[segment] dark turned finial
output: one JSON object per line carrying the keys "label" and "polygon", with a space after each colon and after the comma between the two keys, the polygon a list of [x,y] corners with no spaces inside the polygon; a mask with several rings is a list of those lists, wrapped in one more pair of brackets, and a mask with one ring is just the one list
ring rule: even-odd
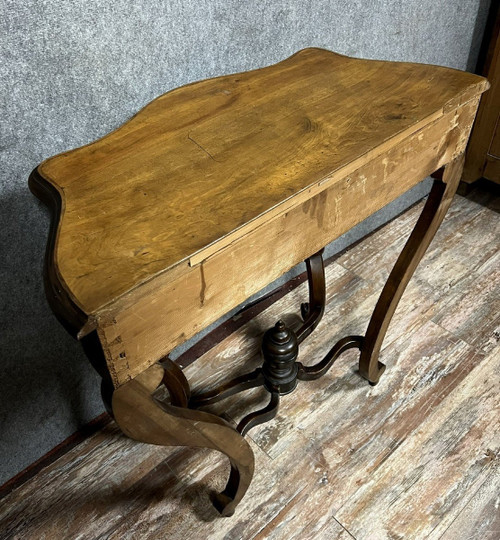
{"label": "dark turned finial", "polygon": [[298,342],[295,332],[287,327],[283,321],[279,320],[274,327],[270,329],[264,334],[262,344],[262,352],[264,359],[262,371],[266,381],[266,386],[270,391],[274,387],[279,389],[280,394],[285,394],[291,392],[295,387],[297,383],[297,372],[298,368],[296,361],[298,354]]}

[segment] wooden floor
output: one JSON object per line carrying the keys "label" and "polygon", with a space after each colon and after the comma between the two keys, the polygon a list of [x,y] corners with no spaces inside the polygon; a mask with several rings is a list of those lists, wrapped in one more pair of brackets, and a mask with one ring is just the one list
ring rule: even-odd
{"label": "wooden floor", "polygon": [[[404,296],[388,333],[381,359],[388,367],[378,386],[370,387],[356,372],[357,352],[348,350],[325,377],[318,381],[300,383],[295,393],[285,396],[277,419],[250,431],[248,438],[256,456],[256,473],[247,495],[232,518],[220,518],[209,501],[211,491],[223,488],[229,469],[226,457],[209,450],[158,447],[136,443],[123,436],[113,423],[72,450],[0,501],[0,537],[22,539],[332,539],[407,539],[480,540],[500,538],[500,396],[500,317],[500,201],[490,193],[477,191],[467,198],[457,196],[445,221]],[[423,204],[419,204],[327,265],[327,311],[320,325],[301,347],[301,361],[316,362],[342,335],[363,333],[382,285]],[[259,335],[282,315],[292,323],[307,292],[304,283],[253,319],[185,369],[194,384],[210,374],[210,381],[253,369],[258,363]],[[257,407],[267,396],[261,389],[227,400],[219,410],[235,421],[250,407]]]}

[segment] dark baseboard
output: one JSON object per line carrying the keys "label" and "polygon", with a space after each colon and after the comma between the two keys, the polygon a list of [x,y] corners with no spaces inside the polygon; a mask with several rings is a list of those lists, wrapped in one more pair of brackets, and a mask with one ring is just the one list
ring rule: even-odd
{"label": "dark baseboard", "polygon": [[55,447],[36,461],[20,472],[1,486],[0,487],[0,499],[27,481],[34,476],[41,470],[54,462],[60,457],[79,444],[104,427],[113,420],[108,413],[103,413],[82,427]]}

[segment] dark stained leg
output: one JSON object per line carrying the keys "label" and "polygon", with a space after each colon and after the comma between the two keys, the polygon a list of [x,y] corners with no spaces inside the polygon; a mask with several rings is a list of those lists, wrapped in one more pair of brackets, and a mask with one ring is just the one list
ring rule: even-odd
{"label": "dark stained leg", "polygon": [[305,381],[309,381],[318,379],[326,374],[343,352],[354,347],[360,349],[364,338],[361,336],[348,336],[338,341],[319,363],[309,366],[305,366],[299,362],[298,365],[298,372],[297,379]]}
{"label": "dark stained leg", "polygon": [[271,398],[269,404],[260,410],[250,413],[241,420],[237,427],[237,431],[244,436],[249,430],[258,425],[266,422],[274,418],[278,412],[280,397],[279,389],[275,388],[271,392]]}
{"label": "dark stained leg", "polygon": [[[214,504],[223,516],[231,516],[250,485],[254,469],[254,455],[247,441],[229,424],[223,419],[211,414],[157,401],[152,394],[159,385],[165,382],[165,369],[158,364],[154,364],[135,378],[117,388],[113,393],[112,404],[115,419],[124,434],[138,441],[165,446],[190,446],[216,449],[228,456],[231,466],[231,471],[228,483],[224,491],[214,497]],[[166,386],[172,392],[172,387],[179,386],[171,396],[172,402],[177,401],[182,402],[187,400],[186,391],[176,375],[171,375]]]}
{"label": "dark stained leg", "polygon": [[296,332],[297,338],[299,344],[312,333],[319,323],[323,315],[325,308],[326,291],[325,284],[325,280],[324,263],[322,255],[324,250],[322,249],[305,261],[307,270],[309,290],[309,302],[301,304],[301,312],[304,322],[300,329]]}
{"label": "dark stained leg", "polygon": [[187,407],[191,395],[190,386],[181,368],[170,359],[171,358],[165,357],[160,363],[164,370],[163,378],[161,382],[167,389],[170,395],[171,405],[182,407]]}
{"label": "dark stained leg", "polygon": [[261,368],[258,368],[252,372],[242,375],[220,385],[212,390],[201,392],[192,396],[189,405],[192,408],[197,408],[213,404],[237,393],[263,385],[264,381]]}
{"label": "dark stained leg", "polygon": [[[309,302],[301,304],[301,311],[304,322],[296,333],[297,340],[299,344],[314,330],[322,318],[325,308],[325,300],[326,296],[324,263],[322,255],[324,250],[322,249],[305,261],[307,270],[309,289]],[[215,403],[235,394],[264,384],[265,379],[262,373],[263,369],[259,368],[252,372],[238,377],[222,384],[211,390],[199,392],[193,395],[188,403],[191,408],[198,408]],[[258,424],[252,423],[251,427]]]}
{"label": "dark stained leg", "polygon": [[442,221],[450,205],[460,180],[463,167],[463,153],[445,166],[442,180],[436,179],[423,210],[386,283],[379,298],[372,316],[365,336],[362,342],[359,369],[360,374],[373,385],[377,383],[385,369],[385,365],[378,361],[382,343],[391,320],[401,297],[408,283]]}
{"label": "dark stained leg", "polygon": [[112,404],[112,397],[114,390],[113,384],[112,384],[111,380],[107,379],[101,379],[101,397],[103,401],[106,410],[109,415],[113,417]]}

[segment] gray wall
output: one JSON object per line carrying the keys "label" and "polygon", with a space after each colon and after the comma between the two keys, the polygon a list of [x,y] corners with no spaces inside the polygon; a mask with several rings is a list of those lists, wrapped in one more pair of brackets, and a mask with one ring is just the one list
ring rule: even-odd
{"label": "gray wall", "polygon": [[[87,143],[118,126],[152,98],[172,88],[202,78],[259,67],[279,60],[306,46],[322,46],[351,56],[432,63],[463,69],[474,67],[489,0],[372,0],[268,0],[264,1],[210,0],[106,0],[1,0],[0,41],[3,55],[0,62],[1,110],[0,232],[1,236],[0,280],[0,481],[5,481],[104,410],[98,392],[98,379],[78,346],[59,325],[45,303],[41,276],[43,255],[49,224],[49,214],[27,190],[27,174],[43,159],[61,151]],[[367,232],[375,224],[372,219],[343,240],[344,244]],[[409,198],[399,201],[399,209],[426,193],[425,183]],[[377,216],[378,222],[391,217],[389,210]],[[330,251],[340,248],[338,242]]]}

